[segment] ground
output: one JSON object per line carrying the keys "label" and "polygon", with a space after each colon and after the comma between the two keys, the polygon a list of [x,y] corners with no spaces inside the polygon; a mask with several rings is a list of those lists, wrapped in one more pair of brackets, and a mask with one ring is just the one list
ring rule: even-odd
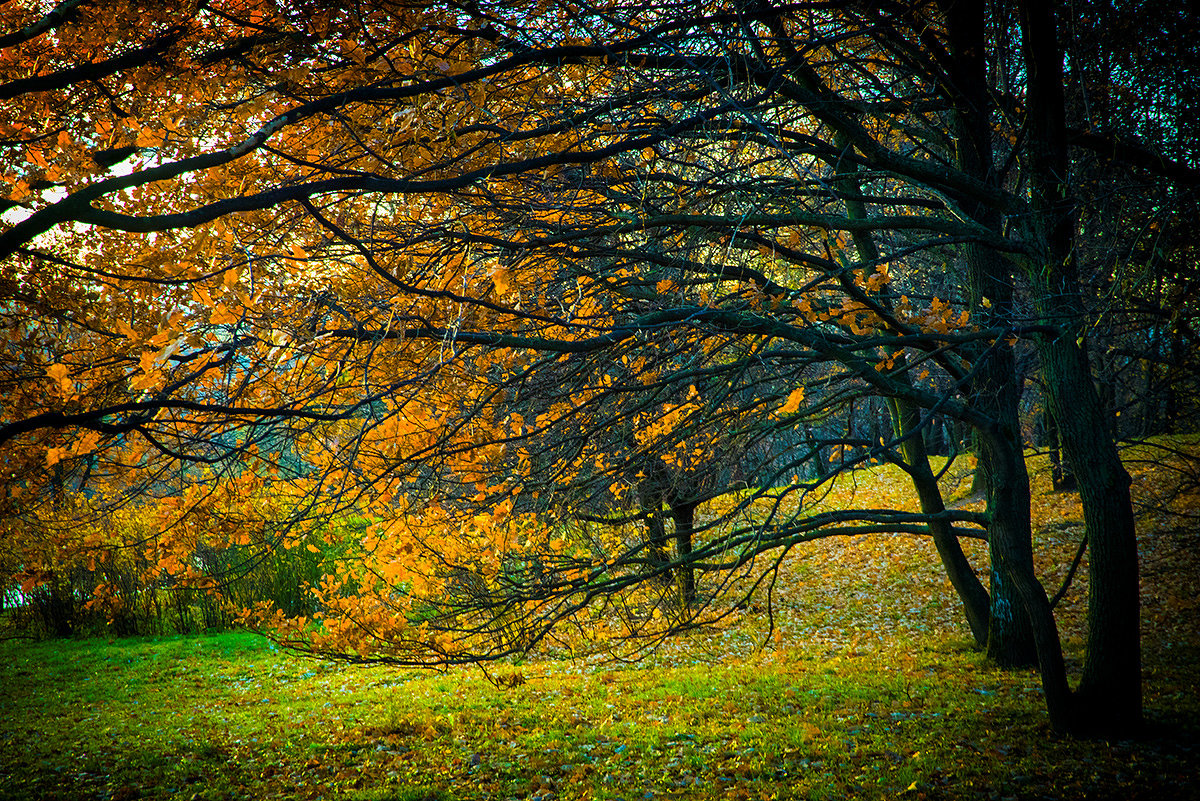
{"label": "ground", "polygon": [[[768,634],[766,608],[752,605],[738,626],[679,639],[643,663],[528,662],[488,672],[466,668],[434,674],[317,662],[282,653],[264,639],[245,633],[158,638],[0,643],[0,799],[421,799],[785,799],[1200,799],[1200,614],[1200,534],[1188,517],[1147,512],[1139,531],[1143,571],[1146,732],[1125,742],[1081,741],[1051,735],[1035,673],[992,669],[971,647],[958,605],[926,542],[914,537],[835,539],[802,546],[789,555],[774,593],[774,630]],[[1049,591],[1056,592],[1080,537],[1077,500],[1051,491],[1037,472],[1038,559]],[[1081,660],[1087,571],[1082,569],[1057,610],[1072,668]],[[1153,461],[1129,460],[1143,500],[1164,485]],[[901,485],[876,478],[859,484],[878,494],[903,491]],[[972,561],[982,564],[981,543],[972,545]]]}

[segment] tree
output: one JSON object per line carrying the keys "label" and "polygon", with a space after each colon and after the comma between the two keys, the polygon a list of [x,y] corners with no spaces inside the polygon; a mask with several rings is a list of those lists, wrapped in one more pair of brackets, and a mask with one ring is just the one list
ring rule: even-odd
{"label": "tree", "polygon": [[[1136,556],[1127,493],[1085,352],[1090,318],[1075,266],[1062,48],[1051,7],[866,2],[835,11],[822,4],[589,8],[561,5],[371,3],[353,11],[317,3],[216,2],[140,16],[134,6],[63,4],[48,14],[6,7],[4,57],[16,76],[2,85],[12,185],[0,245],[9,398],[0,427],[8,500],[17,519],[50,518],[40,500],[87,481],[100,504],[146,497],[166,533],[147,556],[181,581],[210,582],[191,562],[197,548],[332,548],[329,519],[352,512],[373,520],[364,540],[342,544],[337,569],[314,589],[323,628],[258,609],[295,646],[415,664],[497,659],[549,641],[573,648],[598,635],[641,643],[720,617],[766,582],[787,548],[822,535],[897,530],[933,534],[980,631],[980,587],[953,539],[985,523],[993,554],[992,635],[1029,620],[1056,729],[1129,731],[1138,721]],[[1013,347],[1035,342],[1047,398],[1083,491],[1093,563],[1089,654],[1078,699],[1070,693],[1050,604],[1034,576]],[[990,479],[986,517],[945,510],[917,441],[937,418],[975,429]],[[821,510],[815,499],[834,476],[874,459],[896,460],[912,472],[924,510]],[[883,397],[893,416],[882,442],[848,424],[852,402]],[[684,614],[664,617],[654,590],[669,571],[683,586]],[[1100,692],[1122,699],[1105,721],[1087,714]],[[675,554],[663,549],[662,505],[674,516]],[[1090,133],[1074,145],[1101,151],[1112,141]],[[697,516],[697,504],[720,496],[725,507]],[[648,524],[649,538],[624,531],[621,522]],[[720,464],[747,474],[745,492]]]}

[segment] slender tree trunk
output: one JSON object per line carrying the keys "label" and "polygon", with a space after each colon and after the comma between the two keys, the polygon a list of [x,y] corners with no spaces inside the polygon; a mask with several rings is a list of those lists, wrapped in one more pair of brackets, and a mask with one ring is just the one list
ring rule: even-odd
{"label": "slender tree trunk", "polygon": [[657,579],[663,583],[670,583],[670,574],[666,567],[670,561],[668,550],[668,541],[663,514],[664,493],[655,474],[651,473],[638,487],[638,500],[642,510],[646,517],[647,535],[646,546],[651,569],[660,572]]}
{"label": "slender tree trunk", "polygon": [[1040,318],[1059,329],[1058,335],[1041,337],[1038,346],[1050,405],[1067,457],[1074,469],[1083,507],[1090,552],[1089,575],[1088,647],[1079,692],[1077,730],[1118,735],[1133,732],[1141,726],[1141,690],[1138,557],[1128,475],[1122,465],[1082,347],[1087,321],[1073,255],[1075,226],[1069,189],[1064,100],[1062,84],[1063,55],[1056,38],[1054,7],[1044,2],[1021,0],[1019,7],[1028,84],[1026,148],[1034,211],[1032,240],[1043,245],[1042,258],[1028,270]]}
{"label": "slender tree trunk", "polygon": [[924,438],[924,447],[928,455],[943,456],[949,452],[946,445],[945,423],[944,419],[939,416],[935,416],[930,422],[927,428]]}
{"label": "slender tree trunk", "polygon": [[1084,730],[1100,733],[1127,733],[1141,724],[1141,687],[1138,558],[1129,476],[1120,461],[1112,438],[1100,423],[1104,416],[1092,384],[1084,353],[1071,342],[1045,342],[1040,349],[1060,427],[1062,441],[1072,463],[1079,466],[1075,475],[1081,498],[1089,551],[1088,647],[1078,691],[1081,712],[1087,713],[1080,723]]}
{"label": "slender tree trunk", "polygon": [[986,496],[990,491],[990,471],[984,454],[980,435],[975,431],[971,431],[968,437],[968,445],[976,457],[976,466],[972,476],[972,482],[969,493],[973,496]]}
{"label": "slender tree trunk", "polygon": [[[990,599],[947,521],[939,520],[930,524],[930,533],[943,566],[963,606],[968,625],[977,644],[983,648],[989,641]],[[898,399],[889,399],[888,404],[894,434],[900,444],[903,466],[913,483],[923,513],[935,515],[945,511],[944,500],[930,465],[922,431],[920,410],[914,404]],[[881,255],[873,238],[869,233],[859,231],[852,235],[860,261],[867,263],[876,263]],[[849,162],[838,166],[839,182],[852,198],[862,194],[856,166]],[[860,200],[846,199],[847,214],[852,219],[863,219],[867,217],[865,205]],[[897,363],[897,376],[904,381],[910,380],[904,365],[905,358],[902,353]],[[879,302],[890,309],[893,305],[888,289],[880,291]],[[838,147],[849,148],[849,142],[843,137],[837,137]]]}
{"label": "slender tree trunk", "polygon": [[696,590],[694,570],[691,560],[696,502],[673,500],[670,507],[675,530],[674,533],[677,546],[679,566],[677,572],[684,608],[691,608],[696,602]]}
{"label": "slender tree trunk", "polygon": [[670,575],[666,568],[670,561],[670,556],[667,549],[668,542],[661,510],[660,508],[651,511],[647,519],[647,523],[649,531],[649,553],[652,569],[661,572],[657,578],[663,583],[669,583]]}
{"label": "slender tree trunk", "polygon": [[1069,460],[1064,457],[1058,425],[1049,408],[1049,401],[1047,401],[1047,409],[1043,412],[1044,427],[1046,435],[1045,444],[1048,449],[1051,471],[1052,488],[1056,491],[1074,490],[1076,486],[1073,469],[1071,469]]}
{"label": "slender tree trunk", "polygon": [[1169,361],[1164,367],[1162,382],[1164,398],[1161,418],[1156,433],[1174,433],[1178,430],[1177,425],[1181,415],[1180,391],[1186,384],[1178,380],[1184,372],[1182,366],[1192,361],[1192,357],[1188,356],[1187,346],[1184,340],[1182,321],[1177,321],[1173,326]]}
{"label": "slender tree trunk", "polygon": [[[1010,571],[1014,566],[1023,567],[1013,554],[1032,552],[1032,535],[1030,527],[1030,487],[1025,467],[1017,404],[1019,389],[1015,384],[1015,363],[1011,347],[997,342],[995,349],[981,357],[971,389],[974,404],[996,422],[997,432],[980,432],[978,458],[986,479],[987,508],[991,519],[989,530],[989,552],[991,563],[991,610],[987,644],[987,656],[1002,667],[1023,667],[1036,664],[1039,658],[1037,638],[1024,600],[1029,592]],[[994,253],[978,248],[968,248],[973,284],[994,282]],[[992,303],[1002,311],[1011,307],[1011,294],[996,293],[1001,296]],[[1011,516],[1022,513],[1026,516],[1020,524]],[[1003,446],[996,445],[997,437],[1003,440]],[[1024,538],[1019,544],[1013,540]],[[1059,648],[1056,634],[1055,647]]]}
{"label": "slender tree trunk", "polygon": [[[967,559],[948,521],[940,520],[930,524],[930,533],[940,559],[950,581],[964,607],[965,617],[978,647],[987,647],[991,606],[989,595]],[[919,431],[919,410],[913,405],[893,399],[890,405],[897,437],[903,440],[902,449],[906,469],[913,483],[923,512],[927,514],[938,514],[945,511],[944,501],[931,467]]]}

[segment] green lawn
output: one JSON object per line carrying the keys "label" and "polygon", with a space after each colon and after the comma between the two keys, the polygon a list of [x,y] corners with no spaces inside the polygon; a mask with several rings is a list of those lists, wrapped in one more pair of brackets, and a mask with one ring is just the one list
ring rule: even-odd
{"label": "green lawn", "polygon": [[[1035,674],[994,670],[970,649],[956,604],[926,542],[901,537],[814,543],[792,555],[776,588],[778,637],[766,634],[764,613],[751,610],[738,626],[674,641],[651,661],[634,665],[530,662],[497,670],[515,686],[499,689],[476,668],[424,675],[387,668],[327,664],[290,656],[250,633],[135,639],[0,643],[0,799],[275,798],[376,799],[843,799],[1200,799],[1200,626],[1196,530],[1156,517],[1142,532],[1147,734],[1134,742],[1079,741],[1050,735]],[[1037,537],[1046,582],[1053,592],[1077,541],[1069,518]],[[1085,584],[1069,591],[1060,610],[1069,661],[1078,666]]]}
{"label": "green lawn", "polygon": [[875,643],[828,652],[821,647],[788,647],[727,664],[677,664],[618,669],[570,664],[528,664],[516,669],[526,683],[502,691],[471,670],[420,676],[377,667],[330,666],[282,655],[251,635],[7,645],[0,681],[4,688],[1,798],[544,798],[1200,798],[1198,728],[1154,690],[1159,665],[1150,670],[1153,736],[1139,742],[1080,742],[1049,737],[1034,676],[991,670],[960,641]]}

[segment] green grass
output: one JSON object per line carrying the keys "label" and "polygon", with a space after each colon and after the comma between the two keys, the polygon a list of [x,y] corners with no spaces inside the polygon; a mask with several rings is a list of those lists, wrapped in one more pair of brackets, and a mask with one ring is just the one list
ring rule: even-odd
{"label": "green grass", "polygon": [[[928,544],[911,538],[837,540],[797,550],[778,582],[775,620],[783,636],[767,636],[764,613],[748,613],[739,627],[680,638],[640,665],[532,661],[500,671],[525,681],[500,690],[475,669],[433,674],[311,661],[281,653],[260,637],[238,633],[189,637],[0,643],[0,799],[318,799],[368,801],[450,801],[472,799],[983,799],[1200,799],[1200,606],[1200,551],[1195,530],[1159,517],[1142,534],[1147,735],[1131,742],[1080,741],[1051,736],[1035,674],[995,670],[970,648],[958,608]],[[1076,544],[1074,536],[1049,527],[1038,535],[1047,586],[1054,587]],[[1059,611],[1069,661],[1078,668],[1085,594],[1083,584],[1069,592]]]}
{"label": "green grass", "polygon": [[187,638],[6,644],[1,672],[0,798],[193,799],[303,798],[433,801],[496,798],[1177,798],[1197,797],[1197,729],[1175,726],[1148,740],[1119,743],[1085,742],[1050,737],[1034,675],[992,670],[960,640],[881,644],[830,654],[802,643],[731,664],[611,669],[536,663],[522,668],[527,684],[501,691],[470,670],[423,676],[378,667],[330,666],[281,654],[247,634]]}

